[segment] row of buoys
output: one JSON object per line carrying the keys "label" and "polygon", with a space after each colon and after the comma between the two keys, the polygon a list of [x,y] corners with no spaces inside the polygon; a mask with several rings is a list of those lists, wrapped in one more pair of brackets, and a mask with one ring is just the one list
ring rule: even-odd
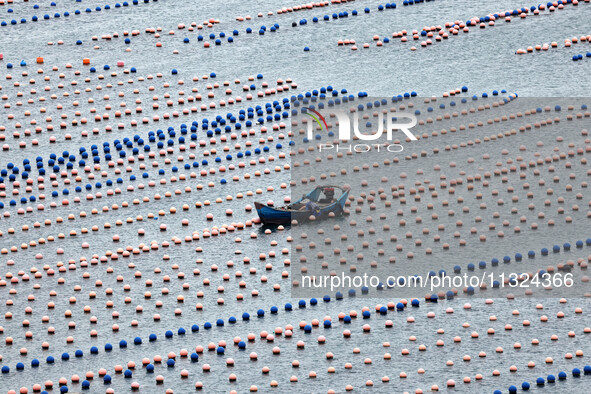
{"label": "row of buoys", "polygon": [[[421,47],[427,47],[437,42],[441,42],[459,34],[460,30],[467,34],[470,30],[470,27],[478,27],[483,30],[487,26],[495,26],[495,21],[504,18],[505,22],[510,22],[512,16],[519,16],[523,19],[527,18],[527,14],[531,11],[533,15],[540,15],[540,11],[547,9],[543,3],[538,6],[532,6],[530,9],[524,8],[490,14],[483,17],[474,17],[464,23],[459,20],[452,22],[445,22],[445,28],[439,26],[423,27],[422,31],[413,30],[411,38],[416,41],[422,38],[427,38],[420,42]],[[400,41],[404,43],[408,41],[408,33],[405,29],[401,31],[392,33],[392,38],[400,38]],[[378,35],[373,37],[377,47],[381,47],[383,44],[391,42],[388,36],[380,40]],[[555,6],[548,5],[550,12],[554,11],[554,6],[561,10],[564,4],[570,4],[577,5],[579,2],[562,1]],[[361,46],[366,49],[370,48],[370,43],[365,43]],[[412,46],[410,51],[416,51],[418,47]],[[525,50],[519,49],[516,53],[521,54]],[[351,50],[358,50],[357,46],[352,46]]]}
{"label": "row of buoys", "polygon": [[[554,41],[549,44],[545,43],[541,45],[531,46],[524,49],[521,48],[516,51],[516,54],[523,54],[536,52],[541,51],[546,51],[552,48],[558,48],[558,43]],[[565,39],[564,47],[571,47],[573,43],[584,42],[591,42],[591,34],[586,36],[581,36],[580,38],[574,37],[571,39]]]}
{"label": "row of buoys", "polygon": [[[38,22],[36,21],[55,19],[60,19],[62,16],[67,18],[72,15],[80,15],[83,13],[90,14],[88,13],[99,12],[103,10],[109,10],[112,8],[116,8],[127,7],[131,5],[140,5],[140,0],[131,0],[131,4],[127,1],[123,1],[122,3],[116,3],[112,6],[107,4],[103,7],[97,6],[93,9],[91,8],[87,8],[82,11],[78,9],[71,13],[67,11],[60,13],[57,12],[52,15],[48,14],[44,14],[42,17],[34,15],[29,19],[33,22]],[[24,17],[19,20],[15,19],[8,21],[1,21],[0,26],[12,26],[20,24],[26,24],[28,20]],[[159,0],[141,0],[141,2],[144,3],[156,2]]]}
{"label": "row of buoys", "polygon": [[[582,55],[584,54],[580,54],[576,55],[573,55],[572,60],[575,61],[582,60],[584,56]],[[591,58],[591,52],[587,52],[585,56],[587,58]]]}
{"label": "row of buoys", "polygon": [[[313,23],[317,23],[321,21],[327,21],[340,19],[347,18],[350,14],[346,11],[338,13],[333,13],[332,16],[326,15],[320,18],[318,17],[313,17],[312,20]],[[383,11],[386,9],[396,9],[397,6],[396,3],[387,3],[384,5],[378,5],[378,11]],[[425,0],[412,0],[409,1],[405,0],[403,3],[404,6],[416,4],[423,3]],[[303,19],[298,22],[292,22],[292,27],[307,25],[308,21],[305,19]],[[343,41],[339,40],[338,45],[348,45],[349,43],[354,44],[354,40],[347,40]],[[362,15],[356,10],[352,10],[351,15],[355,16]],[[364,10],[364,14],[368,14],[372,11],[367,6]],[[380,46],[382,45],[382,41],[378,41],[377,45]],[[309,47],[305,47],[304,50],[305,52],[309,51]],[[364,48],[369,48],[369,44],[364,44]],[[389,42],[389,38],[385,38],[384,42]],[[355,51],[358,47],[354,46],[351,48]],[[425,1],[429,2],[435,0],[427,0]],[[349,42],[345,44],[346,41],[350,41]]]}
{"label": "row of buoys", "polygon": [[[535,380],[537,386],[545,386],[546,382],[552,384],[556,382],[556,376],[550,373],[545,380],[542,376]],[[581,369],[574,367],[571,372],[572,377],[578,378],[581,374]],[[558,373],[558,380],[561,381],[567,380],[568,376],[566,372],[562,371]],[[521,390],[525,391],[529,391],[532,385],[526,381],[521,384]],[[518,388],[514,385],[508,386],[508,392],[512,394],[518,392]],[[585,375],[591,374],[591,366],[585,365],[583,369]],[[495,390],[493,394],[502,394],[502,390]]]}
{"label": "row of buoys", "polygon": [[[238,30],[234,29],[230,35],[222,31],[217,34],[211,33],[205,36],[200,34],[196,36],[197,42],[203,42],[203,46],[206,48],[211,48],[211,42],[206,40],[213,40],[213,43],[217,46],[222,45],[222,39],[226,40],[229,43],[234,43],[235,37],[241,35]],[[145,28],[146,33],[151,34],[157,39],[161,39],[162,28]],[[195,29],[200,30],[204,28],[203,24],[198,25],[193,21],[188,29],[189,32],[193,32]],[[213,27],[213,25],[221,22],[218,20],[210,19],[209,22],[203,22],[209,27]],[[183,37],[183,44],[188,44],[191,42],[191,38],[187,37]],[[280,27],[277,23],[269,28],[274,32]],[[184,23],[177,26],[178,30],[183,30],[185,27]],[[168,36],[174,36],[176,33],[172,30],[168,32]],[[156,47],[162,47],[163,45],[161,41],[156,42]],[[252,28],[248,28],[244,31],[248,34],[252,33]],[[126,39],[124,44],[130,44],[132,40]],[[263,26],[259,30],[266,31],[267,27]],[[173,54],[178,54],[179,50],[173,50]]]}
{"label": "row of buoys", "polygon": [[[322,1],[314,3],[310,3],[302,5],[287,6],[277,10],[276,13],[277,15],[293,13],[294,12],[311,10],[315,8],[323,8],[331,5],[345,4],[355,0],[331,0],[330,2],[326,1]],[[252,16],[247,15],[245,16],[237,16],[234,20],[241,22],[245,21],[252,20]],[[267,11],[266,13],[262,12],[257,13],[257,17],[261,18],[265,16],[270,16],[274,15],[274,11]]]}

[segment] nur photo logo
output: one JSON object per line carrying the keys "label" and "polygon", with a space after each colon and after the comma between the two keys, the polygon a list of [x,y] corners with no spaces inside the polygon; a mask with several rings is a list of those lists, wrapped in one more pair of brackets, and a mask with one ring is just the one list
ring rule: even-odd
{"label": "nur photo logo", "polygon": [[[342,109],[338,109],[330,112],[330,116],[336,118],[338,126],[337,138],[341,141],[350,141],[354,139],[367,142],[373,142],[373,145],[363,144],[347,145],[327,143],[319,144],[319,151],[333,149],[360,152],[370,151],[373,147],[379,149],[380,138],[390,152],[401,152],[404,148],[399,144],[389,144],[389,142],[394,140],[395,132],[402,132],[409,141],[417,141],[416,136],[409,130],[417,124],[417,119],[414,114],[402,112],[396,112],[394,117],[391,113],[384,120],[384,112],[378,112],[377,129],[369,133],[363,133],[359,127],[359,112],[348,113]],[[302,113],[312,118],[314,122],[307,122],[307,127],[306,138],[310,141],[315,138],[314,132],[315,124],[323,131],[328,132],[329,127],[324,116],[317,110],[307,107],[302,107]]]}

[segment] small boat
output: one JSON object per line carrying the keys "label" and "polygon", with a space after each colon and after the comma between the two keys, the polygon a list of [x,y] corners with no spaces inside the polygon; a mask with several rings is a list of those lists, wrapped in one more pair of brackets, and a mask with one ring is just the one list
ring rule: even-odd
{"label": "small boat", "polygon": [[[342,214],[350,189],[338,186],[327,185],[325,186],[318,186],[310,192],[298,200],[286,206],[275,208],[261,203],[255,202],[255,206],[258,214],[261,220],[264,224],[290,224],[295,220],[301,223],[307,220],[312,216],[316,219],[320,219],[326,217],[331,213],[338,215]],[[340,190],[341,194],[338,198],[334,196],[336,190]]]}

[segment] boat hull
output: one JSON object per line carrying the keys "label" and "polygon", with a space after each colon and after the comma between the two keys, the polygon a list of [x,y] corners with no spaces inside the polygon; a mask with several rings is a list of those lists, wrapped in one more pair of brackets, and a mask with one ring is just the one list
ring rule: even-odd
{"label": "boat hull", "polygon": [[339,199],[332,204],[320,207],[316,211],[306,210],[299,210],[299,211],[275,208],[261,203],[255,202],[255,206],[258,214],[261,220],[264,224],[291,224],[294,220],[301,223],[308,220],[312,215],[317,219],[321,219],[329,216],[330,212],[339,215],[343,212],[348,193],[346,190]]}

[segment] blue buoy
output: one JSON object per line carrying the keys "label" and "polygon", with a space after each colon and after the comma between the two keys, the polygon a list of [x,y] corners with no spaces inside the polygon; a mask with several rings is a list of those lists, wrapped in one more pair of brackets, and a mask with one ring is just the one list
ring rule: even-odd
{"label": "blue buoy", "polygon": [[576,377],[579,377],[581,373],[581,372],[579,368],[574,368],[572,371],[572,375]]}
{"label": "blue buoy", "polygon": [[548,255],[549,252],[547,248],[542,248],[541,250],[541,254],[545,256]]}

